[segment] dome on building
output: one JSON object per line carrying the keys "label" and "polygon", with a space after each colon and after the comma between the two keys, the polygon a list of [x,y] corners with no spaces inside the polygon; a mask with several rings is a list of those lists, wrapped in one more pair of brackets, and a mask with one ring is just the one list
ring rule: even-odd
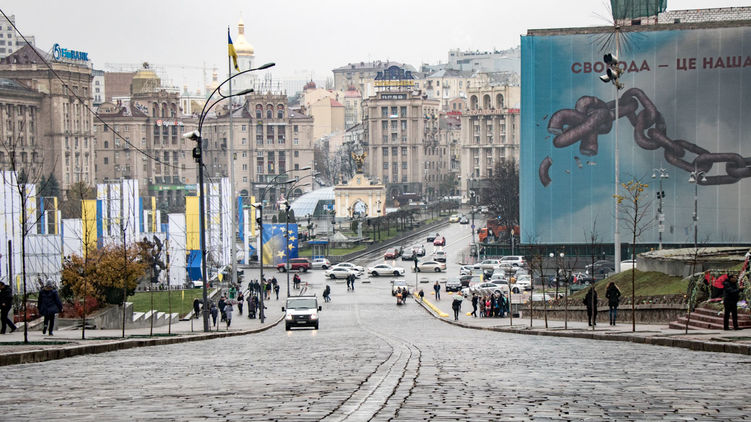
{"label": "dome on building", "polygon": [[207,97],[209,95],[219,86],[218,75],[218,73],[216,67],[213,71],[212,76],[212,82],[208,85],[206,87],[206,93]]}
{"label": "dome on building", "polygon": [[310,80],[312,81],[310,81],[304,85],[303,90],[314,89],[318,88],[317,87],[314,81]]}
{"label": "dome on building", "polygon": [[333,210],[333,206],[335,197],[334,192],[334,187],[326,187],[324,188],[316,189],[301,196],[292,202],[291,207],[296,218],[300,219],[305,217],[308,215],[315,217],[328,215],[329,209]]}
{"label": "dome on building", "polygon": [[247,40],[244,33],[245,33],[244,27],[245,27],[244,23],[241,18],[238,24],[238,32],[237,39],[232,41],[236,52],[238,56],[254,56],[254,48]]}
{"label": "dome on building", "polygon": [[133,77],[131,84],[131,94],[143,93],[156,91],[161,85],[160,79],[154,70],[150,69],[148,63],[144,63],[143,68],[138,70]]}

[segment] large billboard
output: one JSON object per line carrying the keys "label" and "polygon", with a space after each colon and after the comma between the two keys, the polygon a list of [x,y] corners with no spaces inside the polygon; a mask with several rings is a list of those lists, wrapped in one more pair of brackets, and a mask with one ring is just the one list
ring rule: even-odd
{"label": "large billboard", "polygon": [[[585,232],[591,232],[596,220],[596,231],[601,242],[613,243],[616,143],[620,183],[636,178],[648,184],[645,197],[652,201],[647,218],[657,218],[660,168],[669,176],[662,179],[663,209],[662,240],[666,243],[694,243],[694,193],[698,194],[698,242],[703,243],[751,242],[751,38],[751,27],[725,28],[651,30],[621,33],[619,66],[622,70],[618,121],[614,120],[616,87],[599,79],[607,71],[602,55],[615,52],[612,33],[540,33],[522,37],[521,220],[522,242],[549,243],[586,243]],[[656,224],[640,237],[640,243],[657,242],[661,224]],[[621,227],[621,242],[630,241],[630,230]],[[699,185],[689,183],[690,174],[695,171],[699,174]]]}

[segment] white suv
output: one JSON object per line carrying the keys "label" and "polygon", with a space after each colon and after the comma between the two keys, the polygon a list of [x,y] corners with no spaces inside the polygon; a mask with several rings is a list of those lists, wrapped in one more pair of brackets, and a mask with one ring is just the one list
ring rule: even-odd
{"label": "white suv", "polygon": [[526,267],[526,262],[523,256],[504,256],[499,260],[499,264],[504,267]]}
{"label": "white suv", "polygon": [[316,296],[293,296],[286,299],[286,307],[282,307],[282,311],[285,312],[285,327],[288,332],[292,327],[303,326],[313,326],[317,331],[319,327],[318,312],[323,309],[318,304]]}

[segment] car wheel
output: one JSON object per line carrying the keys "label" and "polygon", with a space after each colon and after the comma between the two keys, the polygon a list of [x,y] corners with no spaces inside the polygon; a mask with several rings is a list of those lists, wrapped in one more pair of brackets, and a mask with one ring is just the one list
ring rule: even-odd
{"label": "car wheel", "polygon": [[317,330],[319,329],[319,325],[317,322],[314,326],[314,329]]}
{"label": "car wheel", "polygon": [[308,268],[307,267],[303,267],[302,270],[303,272],[307,272],[308,270]]}
{"label": "car wheel", "polygon": [[288,331],[292,328],[290,326],[289,324],[285,324],[285,330]]}
{"label": "car wheel", "polygon": [[324,265],[322,265],[322,269],[324,270],[328,269],[328,266]]}
{"label": "car wheel", "polygon": [[334,274],[331,274],[330,277],[333,281],[336,277]]}
{"label": "car wheel", "polygon": [[398,271],[394,271],[394,276],[399,276],[400,275]]}
{"label": "car wheel", "polygon": [[377,277],[378,275],[377,271],[373,271],[371,274],[372,276]]}
{"label": "car wheel", "polygon": [[278,267],[279,272],[286,272],[286,271],[285,267]]}
{"label": "car wheel", "polygon": [[441,270],[438,266],[436,269],[435,267],[435,272],[441,273],[439,272],[441,272]]}
{"label": "car wheel", "polygon": [[421,270],[418,266],[416,270],[418,271],[416,272],[421,272]]}
{"label": "car wheel", "polygon": [[520,293],[519,288],[516,287],[511,291],[516,294]]}

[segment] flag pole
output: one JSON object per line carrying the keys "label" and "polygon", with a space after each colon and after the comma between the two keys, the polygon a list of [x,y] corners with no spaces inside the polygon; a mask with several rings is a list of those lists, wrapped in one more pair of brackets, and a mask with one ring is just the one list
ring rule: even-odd
{"label": "flag pole", "polygon": [[[230,237],[231,245],[230,259],[231,271],[231,283],[237,286],[237,268],[236,249],[237,227],[236,223],[237,219],[235,204],[236,199],[235,188],[235,177],[234,170],[235,166],[234,149],[233,126],[232,85],[232,80],[229,79],[229,125],[229,168],[230,166],[229,174],[230,178],[229,183],[231,195],[230,206],[231,233]],[[228,78],[231,78],[232,74],[231,70],[233,57],[228,55]],[[228,35],[230,30],[228,25]]]}

